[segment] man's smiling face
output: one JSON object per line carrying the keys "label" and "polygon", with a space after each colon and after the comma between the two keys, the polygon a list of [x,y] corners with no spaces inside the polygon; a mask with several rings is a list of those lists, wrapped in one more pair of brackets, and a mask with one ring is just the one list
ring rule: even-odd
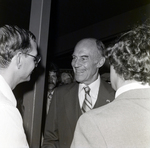
{"label": "man's smiling face", "polygon": [[91,84],[93,82],[97,79],[98,75],[98,71],[99,67],[98,68],[97,53],[97,49],[92,45],[94,44],[88,43],[80,43],[80,44],[76,46],[74,52],[72,56],[73,57],[72,62],[72,66],[74,71],[74,75],[77,82],[83,83],[87,85]]}

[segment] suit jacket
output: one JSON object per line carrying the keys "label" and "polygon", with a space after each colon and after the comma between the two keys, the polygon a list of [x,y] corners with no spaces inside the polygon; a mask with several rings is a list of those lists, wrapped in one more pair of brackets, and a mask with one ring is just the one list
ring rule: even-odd
{"label": "suit jacket", "polygon": [[[55,89],[49,111],[46,121],[44,138],[43,147],[41,148],[70,148],[71,143],[72,141],[75,128],[78,118],[82,115],[81,110],[79,104],[78,94],[78,90],[79,84],[75,82],[76,83],[68,84],[70,85],[61,86]],[[95,108],[106,104],[114,99],[114,92],[110,84],[101,80],[98,98],[94,107]]]}
{"label": "suit jacket", "polygon": [[120,95],[111,103],[105,106],[93,110],[82,115],[78,121],[77,126],[75,132],[74,138],[72,143],[71,148],[150,148],[150,88],[145,88],[147,89],[138,89],[132,90],[125,92]]}

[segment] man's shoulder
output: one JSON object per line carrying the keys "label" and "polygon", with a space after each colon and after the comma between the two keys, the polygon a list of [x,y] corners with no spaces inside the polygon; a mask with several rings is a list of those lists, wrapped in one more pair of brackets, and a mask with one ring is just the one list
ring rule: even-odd
{"label": "man's shoulder", "polygon": [[84,114],[82,115],[85,116],[85,118],[88,117],[95,119],[94,118],[96,119],[97,118],[102,118],[100,119],[106,118],[112,114],[114,113],[112,112],[116,112],[115,109],[117,105],[115,102],[115,100],[110,103],[97,108],[92,109],[91,111],[87,112]]}
{"label": "man's shoulder", "polygon": [[110,83],[106,82],[105,80],[101,79],[101,84],[105,89],[106,90],[110,92],[115,92]]}
{"label": "man's shoulder", "polygon": [[0,106],[4,107],[5,105],[5,107],[8,106],[13,106],[12,102],[5,97],[1,91],[0,92]]}
{"label": "man's shoulder", "polygon": [[101,81],[102,85],[112,88],[110,83],[106,81],[102,78],[101,77]]}
{"label": "man's shoulder", "polygon": [[70,89],[74,89],[78,88],[79,84],[76,82],[75,82],[68,84],[59,86],[55,89],[58,91],[69,91]]}

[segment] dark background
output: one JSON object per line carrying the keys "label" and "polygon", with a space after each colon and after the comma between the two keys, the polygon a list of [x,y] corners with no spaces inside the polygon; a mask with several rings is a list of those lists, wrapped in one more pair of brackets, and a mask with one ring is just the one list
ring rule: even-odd
{"label": "dark background", "polygon": [[[56,46],[58,38],[65,35],[84,28],[93,24],[97,23],[126,12],[131,10],[145,5],[149,3],[150,3],[150,0],[52,0],[51,7],[51,12],[50,25],[49,34],[48,57],[48,63],[52,62],[57,64],[59,68],[66,69],[70,69],[71,67],[70,63],[71,61],[71,55],[73,51],[73,48],[71,49],[67,52],[58,56],[55,55],[54,52],[56,49],[57,51]],[[28,29],[29,27],[30,13],[31,4],[32,0],[0,0],[0,26],[3,26],[5,24],[17,25],[24,28]],[[102,41],[106,44],[108,44],[112,40],[116,38],[112,38],[109,40]]]}

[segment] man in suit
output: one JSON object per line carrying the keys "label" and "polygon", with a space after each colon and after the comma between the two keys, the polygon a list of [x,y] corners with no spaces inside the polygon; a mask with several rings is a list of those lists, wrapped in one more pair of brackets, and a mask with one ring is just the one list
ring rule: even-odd
{"label": "man in suit", "polygon": [[105,61],[105,58],[103,54],[104,46],[102,42],[92,38],[87,38],[78,42],[74,50],[72,62],[72,66],[74,71],[74,75],[77,82],[66,85],[61,86],[55,89],[47,118],[45,128],[44,140],[42,148],[69,148],[71,144],[76,124],[77,121],[83,111],[82,108],[85,97],[85,93],[84,88],[85,86],[89,86],[91,90],[90,89],[90,94],[92,101],[92,108],[96,108],[100,106],[104,105],[112,101],[114,97],[114,92],[111,85],[101,79],[98,71],[100,67],[102,67]]}
{"label": "man in suit", "polygon": [[110,62],[111,66],[110,73],[110,78],[112,86],[116,91],[115,97],[114,101],[107,105],[91,111],[82,115],[77,124],[71,148],[150,148],[150,26],[145,23],[124,34],[114,46],[108,48],[108,55]]}

